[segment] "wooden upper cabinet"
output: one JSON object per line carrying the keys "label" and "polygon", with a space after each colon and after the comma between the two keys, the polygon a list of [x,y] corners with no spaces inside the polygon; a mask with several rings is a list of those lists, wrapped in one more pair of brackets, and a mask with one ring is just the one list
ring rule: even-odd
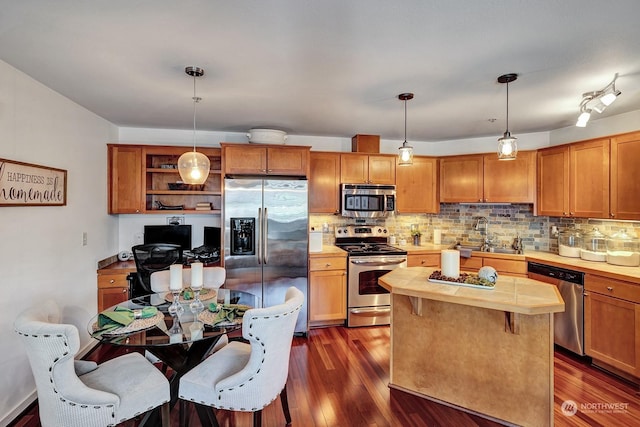
{"label": "wooden upper cabinet", "polygon": [[564,216],[568,215],[569,209],[569,151],[567,146],[560,146],[539,150],[537,154],[537,212],[540,215],[551,216]]}
{"label": "wooden upper cabinet", "polygon": [[469,202],[483,202],[483,155],[469,155],[467,156],[457,156],[445,157],[440,159],[440,202],[448,203]]}
{"label": "wooden upper cabinet", "polygon": [[497,155],[493,153],[484,155],[483,160],[483,182],[484,202],[499,203],[503,202],[514,203],[534,203],[536,195],[535,175],[536,177],[536,153],[529,151],[520,151],[515,160],[498,160]]}
{"label": "wooden upper cabinet", "polygon": [[[170,214],[219,214],[221,210],[220,148],[198,148],[198,152],[207,156],[211,163],[210,173],[203,185],[196,188],[191,187],[174,189],[170,186],[181,181],[177,166],[178,158],[190,148],[175,146],[144,146],[108,144],[108,180],[109,184],[108,199],[108,213],[113,214],[149,213]],[[176,209],[168,209],[172,206]]]}
{"label": "wooden upper cabinet", "polygon": [[292,176],[302,176],[307,177],[309,173],[309,155],[310,147],[284,146],[271,146],[248,144],[232,144],[222,143],[224,168],[225,175],[269,175]]}
{"label": "wooden upper cabinet", "polygon": [[570,163],[569,170],[570,174],[569,185],[569,215],[575,217],[607,218],[610,212],[609,207],[609,138],[594,140],[569,145]]}
{"label": "wooden upper cabinet", "polygon": [[398,166],[396,169],[396,188],[397,194],[396,209],[398,213],[435,213],[439,212],[438,188],[437,182],[438,176],[438,159],[429,157],[414,156],[412,165],[406,166]]}
{"label": "wooden upper cabinet", "polygon": [[440,201],[449,203],[470,202],[493,203],[533,203],[535,199],[535,152],[518,152],[517,160],[498,160],[496,153],[486,154],[444,157],[440,161]]}
{"label": "wooden upper cabinet", "polygon": [[337,213],[339,210],[340,194],[340,153],[330,152],[311,152],[310,153],[309,197],[309,213]]}
{"label": "wooden upper cabinet", "polygon": [[605,138],[538,150],[538,215],[555,216],[604,218],[609,217],[609,139]]}
{"label": "wooden upper cabinet", "polygon": [[640,131],[611,138],[610,175],[610,207],[611,217],[616,219],[633,220],[640,220]]}
{"label": "wooden upper cabinet", "polygon": [[396,182],[396,155],[381,155],[353,153],[343,153],[341,156],[341,164],[340,183],[346,183],[357,184],[364,183],[387,184],[394,185]]}
{"label": "wooden upper cabinet", "polygon": [[138,146],[125,146],[108,144],[108,179],[109,185],[108,198],[108,214],[120,214],[141,213],[144,209],[144,195],[142,190],[143,186],[142,180],[143,176],[142,148]]}

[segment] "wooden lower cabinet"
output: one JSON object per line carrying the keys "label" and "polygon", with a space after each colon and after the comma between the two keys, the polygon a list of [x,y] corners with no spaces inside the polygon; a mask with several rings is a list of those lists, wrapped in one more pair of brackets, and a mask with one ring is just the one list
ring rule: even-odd
{"label": "wooden lower cabinet", "polygon": [[585,323],[585,353],[592,358],[594,364],[624,376],[629,375],[631,379],[637,382],[640,377],[640,285],[594,275],[588,274],[585,277],[584,319]]}
{"label": "wooden lower cabinet", "polygon": [[98,310],[99,312],[114,305],[129,300],[129,283],[127,279],[128,273],[106,274],[100,274],[99,272],[98,277],[97,302]]}
{"label": "wooden lower cabinet", "polygon": [[346,283],[346,256],[329,256],[325,257],[313,257],[309,259],[309,322],[311,327],[343,324],[346,319],[347,310],[346,303],[347,294]]}

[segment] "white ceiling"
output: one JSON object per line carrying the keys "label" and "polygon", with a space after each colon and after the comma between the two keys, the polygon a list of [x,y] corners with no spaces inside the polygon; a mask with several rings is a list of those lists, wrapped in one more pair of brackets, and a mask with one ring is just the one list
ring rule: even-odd
{"label": "white ceiling", "polygon": [[197,94],[204,99],[198,106],[197,129],[240,133],[258,127],[281,129],[291,134],[348,137],[358,134],[378,134],[384,139],[404,139],[404,104],[396,97],[403,92],[415,92],[415,98],[407,104],[407,136],[409,141],[436,141],[495,135],[500,136],[506,129],[506,86],[495,82],[499,74],[518,73],[520,78],[509,85],[509,130],[515,135],[572,126],[575,122],[582,93],[602,89],[619,73],[616,85],[623,95],[599,117],[609,116],[640,109],[640,1],[636,0],[327,0],[190,0],[123,0],[101,1],[71,0],[0,0],[0,58],[18,69],[118,126],[192,129],[193,79],[184,73],[185,66],[196,65],[205,68],[205,76],[197,79]]}

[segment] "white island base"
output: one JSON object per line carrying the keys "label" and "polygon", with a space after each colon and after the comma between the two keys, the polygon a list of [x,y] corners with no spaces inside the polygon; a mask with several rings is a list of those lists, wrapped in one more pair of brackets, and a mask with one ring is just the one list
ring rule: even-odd
{"label": "white island base", "polygon": [[418,267],[394,270],[381,278],[380,283],[392,292],[390,387],[395,388],[490,418],[515,425],[532,426],[553,426],[553,313],[565,309],[562,300],[555,288],[529,279],[501,277],[493,291],[427,283],[427,278],[432,269]]}

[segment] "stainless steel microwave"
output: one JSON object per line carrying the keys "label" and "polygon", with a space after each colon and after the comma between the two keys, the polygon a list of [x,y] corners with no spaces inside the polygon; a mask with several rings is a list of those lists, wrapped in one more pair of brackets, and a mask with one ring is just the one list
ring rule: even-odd
{"label": "stainless steel microwave", "polygon": [[396,189],[395,185],[369,184],[341,184],[341,214],[343,217],[364,218],[380,218],[385,217],[395,211],[395,205]]}

